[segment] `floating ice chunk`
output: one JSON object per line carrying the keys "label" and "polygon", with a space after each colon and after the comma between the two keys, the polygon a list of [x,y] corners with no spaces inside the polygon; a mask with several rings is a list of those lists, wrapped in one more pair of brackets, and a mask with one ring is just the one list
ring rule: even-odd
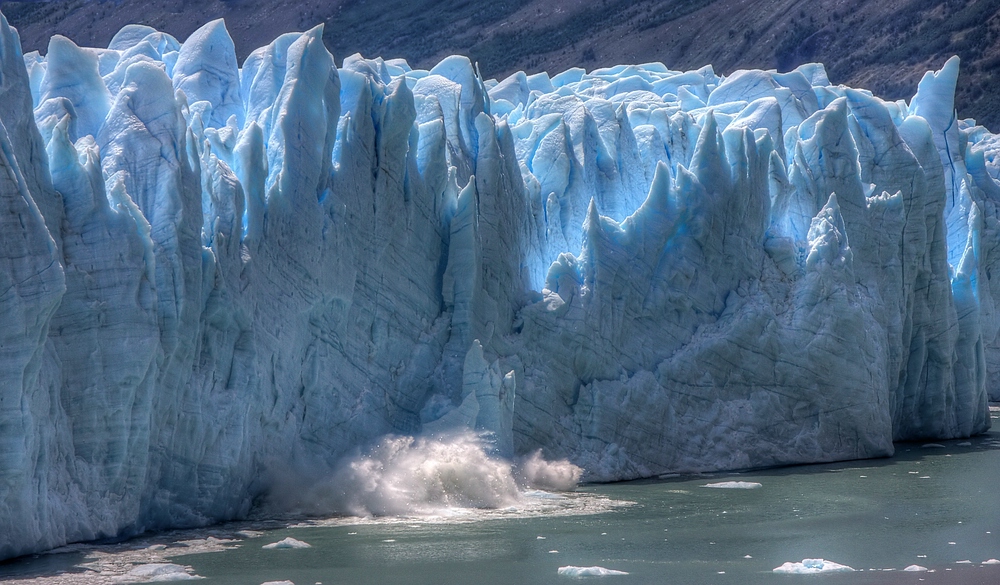
{"label": "floating ice chunk", "polygon": [[983,565],[1000,565],[1000,560],[993,558],[990,559],[982,562]]}
{"label": "floating ice chunk", "polygon": [[800,562],[787,562],[772,571],[776,573],[791,574],[813,574],[837,572],[852,572],[856,570],[851,567],[822,559],[805,559]]}
{"label": "floating ice chunk", "polygon": [[286,538],[277,542],[265,545],[261,548],[268,550],[279,549],[297,549],[312,548],[309,544],[291,537]]}
{"label": "floating ice chunk", "polygon": [[149,564],[137,565],[120,578],[120,582],[163,582],[202,579],[203,577],[189,573],[189,568],[181,565],[166,563],[151,563]]}
{"label": "floating ice chunk", "polygon": [[945,446],[941,444],[937,443],[927,443],[929,444],[925,444],[920,448],[926,448],[924,449],[931,448],[944,448]]}
{"label": "floating ice chunk", "polygon": [[294,585],[293,581],[287,580],[282,580],[280,581],[270,581],[262,583],[261,585]]}
{"label": "floating ice chunk", "polygon": [[925,567],[918,565],[914,564],[908,566],[903,569],[903,571],[908,572],[926,572],[928,569]]}
{"label": "floating ice chunk", "polygon": [[960,560],[955,562],[957,563],[955,564],[970,564],[973,562],[970,560]]}
{"label": "floating ice chunk", "polygon": [[701,487],[724,489],[756,489],[762,487],[762,484],[756,482],[734,481],[728,481],[724,482],[720,482],[707,484]]}
{"label": "floating ice chunk", "polygon": [[611,576],[628,575],[628,572],[606,568],[598,566],[583,567],[575,566],[565,566],[558,568],[557,574],[563,576],[575,578]]}

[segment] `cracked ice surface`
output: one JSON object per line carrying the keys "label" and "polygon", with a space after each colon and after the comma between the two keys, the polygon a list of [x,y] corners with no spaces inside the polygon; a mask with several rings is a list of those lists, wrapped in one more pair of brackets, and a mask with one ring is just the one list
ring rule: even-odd
{"label": "cracked ice surface", "polygon": [[21,54],[17,34],[2,20],[0,32],[0,311],[0,559],[75,541],[242,517],[278,477],[322,478],[355,449],[370,447],[387,434],[450,433],[469,427],[490,436],[490,453],[509,458],[542,451],[583,467],[586,479],[602,480],[888,455],[894,439],[949,439],[988,428],[987,395],[1000,399],[1000,324],[996,308],[1000,139],[953,112],[958,60],[925,77],[911,102],[885,102],[864,91],[830,85],[822,66],[810,63],[788,73],[741,71],[724,78],[709,68],[679,73],[658,63],[483,81],[467,58],[452,56],[425,72],[400,61],[348,56],[339,70],[321,42],[321,29],[283,35],[239,64],[222,21],[209,22],[183,43],[145,26],[126,26],[106,49],[82,48],[55,36],[45,56]]}

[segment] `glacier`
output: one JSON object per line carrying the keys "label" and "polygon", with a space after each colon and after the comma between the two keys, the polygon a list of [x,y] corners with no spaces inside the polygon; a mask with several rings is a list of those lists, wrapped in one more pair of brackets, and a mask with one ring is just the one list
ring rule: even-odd
{"label": "glacier", "polygon": [[413,70],[405,61],[346,57],[339,68],[322,42],[322,28],[283,35],[239,63],[223,21],[208,22],[183,42],[146,26],[127,26],[104,48],[84,48],[55,35],[45,54],[22,54],[17,33],[0,14],[0,506],[0,559],[85,540],[241,518],[277,483],[294,476],[319,481],[345,459],[390,437],[433,436],[470,429],[487,437],[491,456],[510,459],[538,452],[573,462],[591,482],[892,455],[893,441],[966,437],[989,428],[988,399],[1000,400],[1000,278],[992,278],[1000,260],[1000,137],[954,113],[958,58],[924,77],[912,101],[883,101],[869,92],[831,84],[821,64],[788,71],[674,71],[658,63],[484,80],[467,57],[450,56],[429,70]]}

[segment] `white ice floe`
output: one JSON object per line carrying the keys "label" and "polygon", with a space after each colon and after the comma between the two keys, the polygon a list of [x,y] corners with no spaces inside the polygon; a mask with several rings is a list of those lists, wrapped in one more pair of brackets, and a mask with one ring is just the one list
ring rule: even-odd
{"label": "white ice floe", "polygon": [[926,572],[928,569],[925,567],[918,565],[914,564],[908,566],[903,569],[903,571],[908,572]]}
{"label": "white ice floe", "polygon": [[982,562],[983,565],[1000,565],[1000,560],[993,558],[990,559]]}
{"label": "white ice floe", "polygon": [[279,549],[298,549],[311,548],[311,545],[307,543],[288,536],[287,538],[277,542],[265,545],[261,548],[268,550]]}
{"label": "white ice floe", "polygon": [[189,568],[181,565],[166,563],[149,563],[135,566],[116,581],[133,583],[138,582],[163,582],[202,579],[203,577],[189,573]]}
{"label": "white ice floe", "polygon": [[762,484],[756,482],[734,481],[727,481],[723,482],[712,483],[702,486],[708,488],[731,489],[756,489],[762,487]]}
{"label": "white ice floe", "polygon": [[558,568],[557,574],[563,576],[575,578],[613,576],[628,575],[628,572],[606,568],[598,566],[583,567],[575,566],[565,566]]}
{"label": "white ice floe", "polygon": [[851,572],[856,571],[852,567],[823,559],[805,559],[800,562],[787,562],[774,569],[773,572],[787,574],[813,574],[839,572]]}

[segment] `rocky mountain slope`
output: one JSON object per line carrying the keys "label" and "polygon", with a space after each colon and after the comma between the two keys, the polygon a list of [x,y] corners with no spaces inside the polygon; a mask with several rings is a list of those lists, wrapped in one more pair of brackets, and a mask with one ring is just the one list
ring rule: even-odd
{"label": "rocky mountain slope", "polygon": [[456,53],[472,56],[484,76],[501,78],[517,70],[551,72],[581,65],[589,69],[621,63],[660,61],[674,69],[687,70],[711,63],[720,75],[742,68],[776,68],[783,72],[809,60],[825,62],[832,82],[867,88],[884,98],[911,98],[922,72],[940,67],[949,56],[958,54],[963,60],[956,105],[960,117],[972,117],[995,130],[1000,124],[1000,5],[993,0],[602,0],[502,0],[491,2],[412,0],[282,0],[274,3],[257,0],[72,0],[51,2],[3,2],[4,13],[20,32],[25,51],[45,49],[51,34],[64,34],[82,45],[105,46],[123,24],[138,22],[169,32],[181,40],[206,21],[224,16],[240,57],[283,32],[303,30],[323,21],[326,25],[325,41],[338,60],[358,51],[366,56],[403,57],[416,66],[431,66],[446,55]]}

